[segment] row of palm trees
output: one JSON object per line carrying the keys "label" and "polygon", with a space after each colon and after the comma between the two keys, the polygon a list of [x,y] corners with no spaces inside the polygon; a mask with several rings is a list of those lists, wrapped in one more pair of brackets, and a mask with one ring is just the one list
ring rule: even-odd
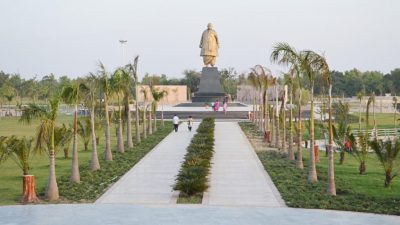
{"label": "row of palm trees", "polygon": [[[253,122],[257,124],[258,128],[265,133],[267,142],[272,146],[286,151],[287,139],[289,135],[288,143],[288,160],[295,160],[294,153],[293,139],[294,133],[297,133],[297,157],[296,166],[302,170],[303,164],[301,147],[302,137],[302,103],[303,81],[305,77],[309,83],[309,90],[311,94],[310,100],[311,104],[310,115],[310,157],[309,164],[308,181],[313,183],[318,181],[316,166],[316,158],[314,150],[315,143],[314,86],[314,82],[317,76],[321,76],[326,80],[328,87],[329,132],[328,155],[328,185],[327,190],[330,195],[336,195],[334,173],[332,119],[332,81],[328,63],[323,55],[310,50],[298,50],[286,43],[277,43],[273,48],[270,59],[274,63],[281,65],[288,66],[289,70],[286,83],[288,86],[288,96],[279,94],[277,78],[273,77],[270,71],[260,65],[255,66],[249,76],[250,83],[256,88],[258,95],[254,99],[253,113],[254,117]],[[286,125],[285,104],[288,97],[290,105],[289,110],[289,130],[286,135]],[[297,127],[293,122],[293,98],[297,98],[297,109],[298,113],[297,120]],[[273,87],[275,92],[274,96],[275,104],[269,104],[268,87]],[[283,137],[280,137],[281,133],[279,127],[282,123]],[[279,108],[279,101],[283,102]],[[272,127],[268,124],[271,120]],[[270,117],[270,112],[272,115],[272,120]],[[258,101],[258,106],[255,102]]]}
{"label": "row of palm trees", "polygon": [[[286,43],[277,43],[273,48],[270,58],[271,62],[289,67],[288,72],[285,76],[284,84],[288,87],[288,97],[285,91],[278,91],[278,79],[272,76],[271,71],[259,64],[254,67],[248,77],[250,82],[255,88],[257,93],[254,97],[253,112],[252,120],[259,130],[265,133],[266,142],[272,147],[276,147],[285,152],[288,144],[287,154],[289,160],[295,160],[294,153],[294,141],[297,145],[296,167],[303,170],[302,147],[302,104],[303,92],[307,88],[310,93],[310,115],[308,123],[310,143],[309,150],[308,181],[314,183],[318,181],[316,166],[318,159],[318,150],[315,144],[315,130],[314,83],[317,78],[322,78],[326,81],[328,101],[327,105],[329,118],[327,126],[328,136],[327,152],[328,160],[328,172],[327,193],[332,196],[336,196],[333,143],[334,141],[342,149],[340,162],[343,163],[345,150],[350,152],[360,163],[359,173],[364,174],[366,170],[366,160],[370,148],[375,152],[385,171],[385,187],[390,187],[392,179],[397,175],[392,173],[396,159],[400,152],[400,141],[397,137],[393,140],[383,141],[378,139],[377,125],[374,107],[375,101],[375,94],[371,95],[368,99],[366,107],[366,131],[361,134],[361,112],[363,93],[359,93],[357,97],[360,101],[359,124],[359,133],[357,137],[350,132],[350,126],[348,122],[348,105],[339,102],[335,104],[336,110],[336,126],[333,125],[332,86],[332,79],[327,61],[323,54],[319,54],[310,50],[298,50]],[[368,131],[369,125],[369,109],[372,104],[374,136],[372,142]],[[288,133],[286,133],[286,109],[285,104],[288,98],[289,104]],[[297,124],[294,123],[293,113],[293,102],[296,98]],[[397,114],[395,109],[393,120],[396,132]],[[274,92],[271,103],[268,90]],[[393,106],[397,107],[397,98],[393,97]],[[345,146],[345,142],[349,142],[349,146]],[[294,134],[298,135],[295,141]],[[281,100],[281,106],[278,105]]]}
{"label": "row of palm trees", "polygon": [[[20,121],[27,123],[31,123],[34,119],[39,119],[40,123],[34,140],[34,144],[29,147],[29,152],[45,152],[49,158],[49,173],[48,180],[45,192],[45,198],[51,201],[59,199],[59,195],[56,177],[55,156],[57,147],[66,146],[72,140],[72,161],[70,179],[71,184],[80,182],[79,160],[78,153],[78,135],[86,136],[90,135],[91,145],[91,158],[89,167],[91,171],[96,171],[101,169],[98,153],[96,138],[98,135],[99,117],[103,118],[105,142],[104,161],[113,161],[113,152],[111,148],[111,119],[114,118],[117,124],[117,129],[116,134],[117,138],[116,151],[122,153],[134,147],[132,134],[131,122],[131,112],[130,105],[132,93],[134,90],[133,100],[135,104],[135,138],[137,145],[141,140],[140,124],[139,114],[143,111],[143,138],[147,137],[147,134],[151,134],[157,130],[156,119],[157,103],[168,93],[164,90],[158,90],[152,84],[150,89],[153,99],[149,104],[145,98],[141,109],[138,98],[139,92],[137,70],[138,56],[135,56],[133,63],[117,69],[114,73],[110,74],[101,62],[99,64],[99,70],[95,73],[91,73],[86,77],[77,79],[75,83],[64,87],[61,91],[50,100],[48,106],[43,106],[35,104],[29,104],[25,106],[21,106],[22,114]],[[72,126],[69,130],[64,124],[61,126],[57,125],[58,107],[62,101],[67,104],[73,105],[74,109]],[[85,122],[78,118],[78,106],[83,103],[89,112],[89,118],[86,118],[89,124],[83,125]],[[5,149],[0,159],[4,159],[5,152],[10,152],[11,141],[17,138],[4,138],[0,144],[0,150]],[[126,142],[124,142],[123,133],[123,121],[126,121]],[[116,103],[117,107],[110,106],[110,102]],[[146,111],[148,112],[149,120],[146,117]],[[153,116],[153,127],[150,122]],[[161,125],[164,126],[163,120]],[[149,126],[145,125],[149,122]]]}

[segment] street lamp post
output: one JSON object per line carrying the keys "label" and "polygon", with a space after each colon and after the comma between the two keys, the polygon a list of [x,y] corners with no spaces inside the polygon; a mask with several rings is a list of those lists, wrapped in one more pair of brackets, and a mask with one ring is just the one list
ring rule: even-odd
{"label": "street lamp post", "polygon": [[125,50],[125,46],[127,42],[127,40],[119,40],[120,43],[122,48],[122,66],[124,66],[125,60],[125,53],[126,55]]}

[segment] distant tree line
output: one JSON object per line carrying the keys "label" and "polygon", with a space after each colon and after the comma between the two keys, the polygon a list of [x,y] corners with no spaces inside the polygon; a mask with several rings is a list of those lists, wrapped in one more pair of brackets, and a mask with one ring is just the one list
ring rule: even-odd
{"label": "distant tree line", "polygon": [[[400,95],[400,68],[396,68],[386,75],[379,71],[367,71],[363,72],[357,69],[354,69],[342,72],[336,71],[331,72],[333,84],[332,94],[335,96],[347,96],[345,97],[356,96],[358,92],[363,92],[368,95],[374,92],[377,95],[382,95],[386,93],[390,93],[394,95]],[[22,98],[29,99],[34,102],[47,99],[63,87],[70,84],[75,80],[63,75],[57,79],[54,74],[46,75],[39,79],[36,77],[29,79],[21,78],[20,74],[10,74],[0,71],[0,102],[3,103]],[[183,73],[184,77],[180,78],[168,77],[164,74],[158,75],[151,75],[147,73],[142,77],[141,84],[166,85],[187,85],[191,93],[197,92],[200,81],[201,73],[195,70],[185,70]],[[221,75],[221,83],[225,92],[229,94],[235,99],[238,85],[247,83],[247,74],[243,73],[239,73],[233,68],[220,69]],[[325,82],[322,78],[317,77],[315,81],[315,94],[318,95],[324,92],[324,88],[328,88]],[[307,80],[303,80],[307,89],[308,84]],[[281,78],[278,82],[282,83],[285,81]]]}

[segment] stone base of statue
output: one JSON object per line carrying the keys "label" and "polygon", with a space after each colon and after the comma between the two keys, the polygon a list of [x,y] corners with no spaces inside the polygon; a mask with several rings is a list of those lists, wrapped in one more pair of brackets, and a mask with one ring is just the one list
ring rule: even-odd
{"label": "stone base of statue", "polygon": [[218,100],[222,103],[226,95],[221,86],[220,79],[220,74],[217,67],[203,67],[201,75],[199,87],[198,92],[195,93],[193,99],[192,97],[192,102],[202,102],[207,103],[214,102]]}

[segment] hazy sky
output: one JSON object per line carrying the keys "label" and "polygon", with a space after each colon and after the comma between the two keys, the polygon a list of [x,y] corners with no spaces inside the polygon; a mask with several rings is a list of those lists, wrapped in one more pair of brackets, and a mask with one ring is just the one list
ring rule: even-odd
{"label": "hazy sky", "polygon": [[257,63],[272,68],[274,73],[284,69],[270,64],[269,57],[273,43],[285,41],[299,49],[310,49],[325,53],[332,69],[341,71],[356,68],[363,70],[379,70],[386,73],[400,65],[400,1],[396,0],[246,0],[203,0],[199,1],[179,0],[0,0],[0,70],[10,73],[19,73],[25,78],[30,78],[36,75],[40,78],[51,73],[73,77],[81,76],[97,69],[96,64],[99,59],[111,70],[122,64],[122,49],[118,40],[123,39],[129,40],[126,47],[127,60],[131,60],[136,54],[140,55],[139,66],[139,73],[159,74],[164,73],[170,77],[182,77],[183,70],[190,69],[201,70],[202,62],[199,46],[200,37],[208,22],[212,22],[219,36],[221,46],[217,63],[218,68],[234,67],[240,72],[246,71]]}

